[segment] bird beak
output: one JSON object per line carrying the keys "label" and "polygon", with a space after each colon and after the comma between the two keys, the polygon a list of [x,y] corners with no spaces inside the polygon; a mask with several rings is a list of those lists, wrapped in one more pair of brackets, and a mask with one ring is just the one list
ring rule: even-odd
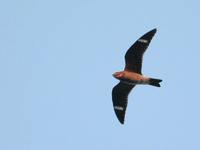
{"label": "bird beak", "polygon": [[115,74],[117,73],[112,74],[113,77],[115,77]]}
{"label": "bird beak", "polygon": [[113,77],[117,77],[119,73],[117,72],[113,74]]}

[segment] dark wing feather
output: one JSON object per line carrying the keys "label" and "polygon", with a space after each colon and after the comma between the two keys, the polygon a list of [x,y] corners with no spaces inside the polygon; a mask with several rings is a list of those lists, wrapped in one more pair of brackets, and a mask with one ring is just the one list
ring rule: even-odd
{"label": "dark wing feather", "polygon": [[128,95],[132,89],[135,85],[131,85],[123,83],[124,82],[120,82],[113,88],[112,93],[112,98],[114,110],[117,117],[120,122],[121,123],[123,124],[124,122],[125,114],[128,101]]}
{"label": "dark wing feather", "polygon": [[153,37],[156,32],[156,29],[154,29],[145,34],[136,41],[128,50],[125,55],[125,64],[126,62],[125,70],[127,70],[135,72],[141,74],[142,62],[142,58],[145,51],[149,45]]}

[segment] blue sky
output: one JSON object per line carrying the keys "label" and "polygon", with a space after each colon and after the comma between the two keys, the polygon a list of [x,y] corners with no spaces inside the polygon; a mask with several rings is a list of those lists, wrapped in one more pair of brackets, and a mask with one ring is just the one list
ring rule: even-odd
{"label": "blue sky", "polygon": [[[200,17],[199,0],[175,0],[161,1],[157,0],[145,1],[137,1],[127,0],[121,1],[93,0],[79,1],[59,0],[55,1],[51,0],[9,0],[0,2],[0,103],[0,149],[5,150],[57,150],[100,150],[104,149],[127,150],[186,150],[191,149],[200,150],[200,112],[199,89],[200,77],[199,65],[200,48],[199,44],[200,26]],[[158,31],[152,41],[144,57],[143,74],[163,79],[161,88],[146,86],[137,86],[129,96],[129,102],[126,114],[125,126],[119,123],[112,108],[111,89],[119,82],[111,76],[113,72],[122,70],[124,66],[124,53],[141,35],[156,27]]]}

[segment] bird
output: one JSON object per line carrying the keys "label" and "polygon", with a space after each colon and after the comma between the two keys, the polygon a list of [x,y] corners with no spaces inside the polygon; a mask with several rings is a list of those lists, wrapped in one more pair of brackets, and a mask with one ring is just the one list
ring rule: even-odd
{"label": "bird", "polygon": [[116,115],[118,119],[121,124],[124,124],[125,116],[128,100],[128,96],[132,89],[137,85],[151,85],[157,87],[161,87],[160,82],[162,82],[162,80],[161,79],[153,78],[146,76],[145,77],[142,73],[142,65],[143,55],[150,43],[157,30],[156,28],[153,29],[142,36],[128,49],[125,55],[125,67],[123,71],[114,72],[113,77],[119,80],[119,83],[115,86],[113,87],[112,92],[112,97],[113,107]]}

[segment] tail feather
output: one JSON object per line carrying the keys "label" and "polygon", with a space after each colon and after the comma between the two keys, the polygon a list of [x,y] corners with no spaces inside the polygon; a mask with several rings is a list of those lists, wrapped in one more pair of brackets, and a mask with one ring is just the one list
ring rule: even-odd
{"label": "tail feather", "polygon": [[149,80],[149,85],[156,86],[156,87],[160,87],[161,86],[160,83],[161,82],[163,81],[161,79],[157,79],[151,78]]}

